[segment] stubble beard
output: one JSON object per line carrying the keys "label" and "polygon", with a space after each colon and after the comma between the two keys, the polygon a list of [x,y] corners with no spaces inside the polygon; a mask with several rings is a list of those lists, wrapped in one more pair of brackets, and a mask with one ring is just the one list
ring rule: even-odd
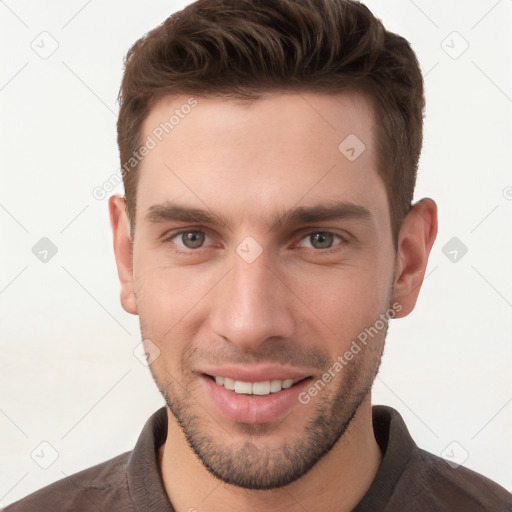
{"label": "stubble beard", "polygon": [[[362,351],[355,356],[325,388],[306,406],[299,403],[298,407],[315,407],[314,415],[304,428],[303,434],[281,445],[279,449],[262,448],[255,442],[267,435],[280,425],[257,425],[238,423],[234,424],[231,432],[227,432],[225,437],[235,439],[241,435],[248,439],[240,446],[221,444],[213,433],[216,428],[223,428],[212,419],[193,397],[193,384],[178,383],[164,368],[159,376],[155,367],[150,367],[154,379],[168,407],[182,431],[190,447],[207,470],[220,481],[246,489],[267,490],[282,487],[295,481],[308,472],[326,454],[331,450],[347,431],[360,406],[369,393],[379,369],[387,330],[387,325]],[[336,393],[329,392],[329,387],[336,384],[338,379]]]}

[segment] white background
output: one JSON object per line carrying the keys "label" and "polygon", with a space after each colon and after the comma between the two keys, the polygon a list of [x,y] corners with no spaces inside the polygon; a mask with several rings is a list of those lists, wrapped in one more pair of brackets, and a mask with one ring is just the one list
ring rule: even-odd
{"label": "white background", "polygon": [[[0,379],[0,507],[46,484],[131,449],[147,417],[164,403],[146,367],[132,354],[140,339],[138,319],[122,311],[105,200],[95,200],[91,191],[119,169],[115,127],[118,106],[116,102],[125,52],[136,39],[187,3],[179,1],[124,2],[120,0],[25,1],[9,0],[0,3],[1,34],[0,101],[1,114],[0,209]],[[366,4],[392,30],[408,38],[417,53],[425,76],[427,103],[424,146],[415,198],[430,196],[439,204],[440,227],[417,308],[410,317],[391,323],[382,369],[375,386],[374,402],[392,405],[400,411],[418,445],[434,453],[467,460],[464,464],[512,490],[512,382],[512,313],[512,156],[512,1],[372,0]],[[40,238],[47,237],[59,248],[57,254],[44,264],[31,251]],[[443,252],[443,247],[455,236],[469,249],[455,264]],[[58,42],[57,51],[44,60],[30,47],[44,44],[46,51]],[[45,470],[30,457],[34,449],[42,465],[51,463],[54,449],[59,457]]]}

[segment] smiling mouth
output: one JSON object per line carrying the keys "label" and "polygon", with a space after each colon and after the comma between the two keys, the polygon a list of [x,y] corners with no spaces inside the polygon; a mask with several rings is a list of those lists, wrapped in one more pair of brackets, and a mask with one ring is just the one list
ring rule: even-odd
{"label": "smiling mouth", "polygon": [[287,379],[281,380],[277,379],[258,382],[249,382],[237,380],[228,377],[216,376],[205,374],[219,386],[238,394],[264,396],[280,392],[290,388],[296,384],[310,378],[310,377],[296,380],[292,379]]}

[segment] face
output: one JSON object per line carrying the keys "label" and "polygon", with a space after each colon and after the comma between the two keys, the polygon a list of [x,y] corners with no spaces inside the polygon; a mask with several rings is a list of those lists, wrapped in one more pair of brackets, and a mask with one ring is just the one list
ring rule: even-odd
{"label": "face", "polygon": [[[277,94],[249,103],[212,99],[180,97],[156,103],[145,122],[142,140],[154,139],[157,143],[144,158],[140,168],[133,253],[133,303],[124,307],[140,316],[141,332],[152,353],[160,353],[149,368],[172,414],[194,452],[213,475],[226,482],[246,488],[267,489],[288,484],[305,473],[338,442],[370,389],[380,362],[386,330],[382,317],[392,306],[395,259],[385,186],[377,173],[372,111],[365,99],[359,95]],[[159,140],[155,134],[175,114],[172,129]]]}

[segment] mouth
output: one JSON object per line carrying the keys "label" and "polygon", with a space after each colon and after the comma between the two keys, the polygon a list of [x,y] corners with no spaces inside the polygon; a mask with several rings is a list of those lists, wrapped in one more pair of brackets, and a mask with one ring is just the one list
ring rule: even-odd
{"label": "mouth", "polygon": [[200,373],[204,392],[207,399],[205,406],[214,417],[219,415],[225,419],[239,423],[258,424],[275,422],[285,417],[298,407],[302,407],[299,396],[310,384],[312,376],[294,378],[259,380],[237,380],[230,377]]}
{"label": "mouth", "polygon": [[247,395],[266,396],[271,394],[278,393],[290,388],[303,381],[311,377],[307,377],[299,379],[275,379],[256,382],[252,382],[237,380],[227,377],[204,374],[208,378],[213,381],[219,386],[224,388],[237,394]]}

